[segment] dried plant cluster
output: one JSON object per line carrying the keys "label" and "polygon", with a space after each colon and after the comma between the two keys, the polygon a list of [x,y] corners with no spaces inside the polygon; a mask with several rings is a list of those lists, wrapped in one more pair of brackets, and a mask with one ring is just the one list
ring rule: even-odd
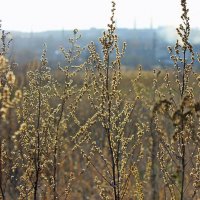
{"label": "dried plant cluster", "polygon": [[[199,54],[196,55],[189,41],[190,27],[186,0],[181,0],[182,13],[181,17],[182,22],[177,29],[178,39],[174,48],[168,47],[171,58],[174,64],[174,68],[167,71],[155,69],[153,74],[142,71],[141,65],[131,79],[127,81],[126,74],[121,68],[121,59],[125,56],[126,42],[121,48],[118,44],[118,40],[114,18],[116,3],[112,2],[111,18],[107,29],[99,40],[102,51],[98,52],[94,43],[90,43],[87,48],[82,48],[78,45],[81,36],[76,28],[69,40],[70,49],[60,48],[66,62],[66,66],[58,65],[58,70],[52,70],[48,63],[47,56],[47,49],[45,45],[40,61],[30,65],[22,88],[17,82],[24,82],[15,73],[15,65],[11,65],[6,57],[10,42],[8,33],[1,29],[0,80],[0,199],[4,200],[17,199],[32,199],[36,200],[43,199],[112,199],[116,200],[135,199],[150,199],[154,200],[163,199],[183,200],[190,199],[200,199],[200,105],[199,97],[200,77],[193,69],[195,59],[200,60]],[[76,65],[83,51],[87,51],[89,56],[82,64]]]}
{"label": "dried plant cluster", "polygon": [[[199,95],[194,92],[199,89],[198,76],[193,70],[193,66],[195,57],[192,46],[189,41],[190,32],[190,28],[187,5],[185,0],[181,0],[181,5],[183,14],[181,15],[182,23],[177,30],[179,37],[174,48],[168,47],[171,58],[174,63],[174,69],[173,74],[166,73],[162,84],[159,88],[156,78],[155,81],[155,98],[157,101],[153,108],[153,118],[154,128],[157,133],[157,137],[159,137],[158,158],[160,165],[160,167],[165,185],[166,194],[167,198],[176,199],[192,199],[199,198],[198,195],[199,189],[196,184],[199,182],[199,169],[195,169],[200,165],[196,162],[199,152],[198,153],[200,139],[199,130]],[[172,79],[176,81],[172,86]]]}

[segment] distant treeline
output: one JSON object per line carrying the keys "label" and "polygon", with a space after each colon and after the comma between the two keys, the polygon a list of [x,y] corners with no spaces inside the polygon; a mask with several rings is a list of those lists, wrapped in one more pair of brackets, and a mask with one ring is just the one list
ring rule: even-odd
{"label": "distant treeline", "polygon": [[[117,29],[120,45],[121,47],[123,42],[127,43],[126,55],[122,61],[122,64],[128,67],[132,68],[140,64],[146,69],[149,69],[155,66],[165,67],[172,64],[166,47],[169,45],[173,44],[176,38],[176,33],[174,27],[162,27],[155,29],[151,28],[147,29]],[[64,58],[60,51],[60,47],[68,48],[68,39],[73,37],[73,31],[67,30],[61,30],[59,31],[51,31],[35,33],[33,32],[28,33],[20,32],[11,32],[13,40],[10,50],[10,59],[19,64],[22,65],[26,64],[34,60],[40,59],[43,47],[42,43],[46,43],[48,51],[47,52],[49,63],[52,67],[56,67],[58,63],[64,64]],[[77,45],[79,45],[82,47],[86,47],[92,40],[96,45],[96,49],[101,49],[97,40],[102,34],[104,30],[93,28],[89,30],[80,30],[79,32],[82,38]],[[199,39],[200,29],[193,29],[191,33],[191,42],[193,45],[195,53],[198,52],[200,48],[200,43]],[[88,53],[86,49],[82,54],[80,62],[81,62],[88,56],[89,52]]]}

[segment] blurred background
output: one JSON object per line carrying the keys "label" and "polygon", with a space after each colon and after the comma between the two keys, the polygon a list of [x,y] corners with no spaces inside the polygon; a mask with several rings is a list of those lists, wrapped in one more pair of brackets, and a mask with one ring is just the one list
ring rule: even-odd
{"label": "blurred background", "polygon": [[[37,0],[9,0],[1,2],[1,8],[0,18],[4,29],[12,33],[13,42],[11,44],[9,56],[12,61],[19,64],[23,64],[40,58],[43,46],[43,43],[47,43],[49,63],[54,67],[59,63],[65,62],[59,49],[62,46],[67,48],[68,43],[68,39],[73,33],[73,29],[77,28],[82,37],[79,41],[79,46],[86,47],[91,41],[95,42],[97,49],[100,48],[98,39],[106,28],[110,18],[111,12],[110,13],[111,4],[111,0],[79,0],[75,1],[69,0],[65,0],[49,1],[45,0],[41,1]],[[127,42],[127,52],[122,64],[127,67],[133,68],[139,64],[142,64],[144,68],[149,69],[157,65],[162,67],[169,66],[171,63],[167,49],[167,46],[174,44],[177,37],[176,30],[180,22],[180,15],[181,11],[180,0],[153,0],[149,1],[145,0],[116,0],[116,13],[115,17],[120,46],[123,42]],[[194,47],[194,51],[197,52],[200,46],[200,23],[199,25],[200,17],[198,14],[198,1],[194,0],[188,0],[190,10],[189,15],[191,19],[191,41]],[[84,59],[88,54],[86,49],[80,59]]]}

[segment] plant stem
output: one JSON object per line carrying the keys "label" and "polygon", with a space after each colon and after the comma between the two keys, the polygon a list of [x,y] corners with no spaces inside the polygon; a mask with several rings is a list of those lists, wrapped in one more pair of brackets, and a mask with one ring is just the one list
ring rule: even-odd
{"label": "plant stem", "polygon": [[108,106],[107,110],[108,114],[107,125],[106,130],[108,141],[110,152],[112,164],[112,170],[113,182],[112,186],[113,184],[114,198],[115,200],[119,200],[117,193],[116,180],[116,172],[115,168],[116,168],[115,164],[113,148],[112,149],[112,144],[110,132],[111,124],[111,104],[109,90],[109,56],[107,51],[106,68],[106,94]]}
{"label": "plant stem", "polygon": [[2,142],[0,139],[0,187],[2,200],[5,200],[5,196],[2,185]]}
{"label": "plant stem", "polygon": [[159,146],[158,145],[158,135],[156,133],[154,126],[154,120],[152,116],[151,123],[151,130],[152,144],[151,157],[152,161],[151,174],[151,184],[152,194],[151,199],[153,200],[157,200],[159,199],[159,195],[158,176],[158,169],[157,171],[158,163],[157,154]]}
{"label": "plant stem", "polygon": [[[35,161],[35,176],[34,193],[34,200],[37,200],[38,183],[39,181],[40,165],[40,134],[39,130],[41,117],[41,92],[39,88],[38,91],[38,113],[37,122],[37,126],[36,128],[37,132],[36,147],[37,147],[35,153],[36,156]],[[40,81],[41,83],[41,79],[40,77]]]}

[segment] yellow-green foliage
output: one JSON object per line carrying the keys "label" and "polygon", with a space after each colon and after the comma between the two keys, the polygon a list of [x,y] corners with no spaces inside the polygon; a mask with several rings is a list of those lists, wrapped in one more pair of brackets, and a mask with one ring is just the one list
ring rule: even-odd
{"label": "yellow-green foliage", "polygon": [[181,0],[182,12],[182,23],[177,30],[179,38],[174,48],[168,47],[171,58],[174,63],[174,68],[166,70],[156,69],[151,72],[143,71],[141,66],[133,71],[124,69],[121,65],[121,59],[125,56],[126,42],[119,48],[114,17],[116,6],[112,1],[111,19],[107,29],[99,40],[102,52],[98,52],[94,43],[87,44],[88,58],[79,65],[75,64],[84,49],[78,45],[81,36],[76,28],[73,32],[73,36],[69,39],[70,49],[60,48],[66,62],[66,66],[59,66],[55,71],[49,67],[46,55],[49,48],[45,46],[41,57],[41,61],[30,64],[28,71],[25,75],[23,88],[18,87],[18,80],[22,75],[16,76],[6,56],[7,49],[10,43],[6,41],[6,34],[2,30],[2,52],[0,56],[0,199],[32,199],[36,200],[55,199],[103,199],[118,200],[169,199],[180,200],[200,198],[200,151],[199,147],[200,137],[200,110],[199,93],[200,81],[199,74],[193,71],[195,56],[192,46],[189,41],[190,29],[186,0]]}

